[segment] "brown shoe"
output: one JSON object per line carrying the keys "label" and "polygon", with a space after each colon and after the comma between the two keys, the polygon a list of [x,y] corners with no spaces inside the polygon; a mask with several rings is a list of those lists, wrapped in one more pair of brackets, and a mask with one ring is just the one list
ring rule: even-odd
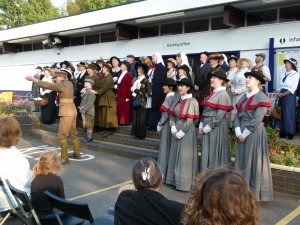
{"label": "brown shoe", "polygon": [[106,133],[101,136],[106,137],[107,137],[113,134],[112,132],[107,131]]}
{"label": "brown shoe", "polygon": [[73,159],[81,159],[81,155],[79,154],[73,154]]}
{"label": "brown shoe", "polygon": [[68,158],[66,159],[61,159],[61,165],[65,165],[69,164],[69,159]]}

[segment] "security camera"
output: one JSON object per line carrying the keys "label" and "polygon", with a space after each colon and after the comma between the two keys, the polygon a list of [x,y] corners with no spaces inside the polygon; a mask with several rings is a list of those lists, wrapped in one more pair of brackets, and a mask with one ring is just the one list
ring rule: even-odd
{"label": "security camera", "polygon": [[61,41],[58,37],[54,37],[54,42],[52,42],[52,46],[53,45],[61,43]]}
{"label": "security camera", "polygon": [[45,40],[41,42],[45,45],[46,43],[47,45],[49,41],[48,40],[48,39]]}

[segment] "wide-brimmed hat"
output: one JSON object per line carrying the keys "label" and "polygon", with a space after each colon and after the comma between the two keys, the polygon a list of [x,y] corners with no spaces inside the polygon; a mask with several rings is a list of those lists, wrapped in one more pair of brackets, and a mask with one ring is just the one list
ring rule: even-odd
{"label": "wide-brimmed hat", "polygon": [[90,63],[92,64],[89,64],[87,68],[93,69],[94,70],[98,70],[98,66],[94,63]]}
{"label": "wide-brimmed hat", "polygon": [[263,53],[258,53],[254,56],[261,56],[263,59],[264,61],[266,57],[267,56]]}
{"label": "wide-brimmed hat", "polygon": [[82,67],[80,66],[87,68],[88,66],[89,65],[85,62],[80,62],[75,66],[80,67]]}
{"label": "wide-brimmed hat", "polygon": [[210,55],[209,56],[209,60],[213,59],[216,60],[224,59],[225,58],[221,55],[223,54],[218,53],[214,53]]}
{"label": "wide-brimmed hat", "polygon": [[243,75],[246,77],[250,76],[254,77],[260,81],[262,83],[260,84],[265,84],[265,80],[264,80],[262,72],[258,69],[254,69],[249,72],[247,72]]}
{"label": "wide-brimmed hat", "polygon": [[42,71],[43,71],[42,67],[40,66],[38,66],[34,69],[38,69]]}
{"label": "wide-brimmed hat", "polygon": [[238,57],[234,55],[230,55],[227,60],[227,61],[229,64],[231,59],[232,61],[232,59],[236,61],[237,62],[238,61]]}
{"label": "wide-brimmed hat", "polygon": [[239,68],[241,64],[242,61],[247,61],[249,65],[249,69],[251,70],[253,66],[252,60],[247,58],[240,58],[239,60],[238,58],[237,65],[238,69]]}
{"label": "wide-brimmed hat", "polygon": [[118,61],[120,67],[121,63],[121,61],[117,56],[113,56],[110,58],[110,62],[112,65],[112,60],[115,59]]}
{"label": "wide-brimmed hat", "polygon": [[168,62],[172,63],[175,68],[177,64],[177,63],[175,59],[171,58],[169,58],[165,61],[168,63]]}
{"label": "wide-brimmed hat", "polygon": [[210,75],[213,76],[217,77],[227,82],[230,80],[228,78],[227,80],[226,72],[224,70],[220,69],[218,70],[217,70],[209,72]]}
{"label": "wide-brimmed hat", "polygon": [[92,87],[93,86],[95,82],[93,81],[95,80],[89,79],[85,79],[84,82],[88,82],[91,83]]}
{"label": "wide-brimmed hat", "polygon": [[67,69],[62,68],[59,70],[67,73],[68,80],[69,79],[73,78],[71,77],[73,76],[71,71]]}
{"label": "wide-brimmed hat", "polygon": [[207,56],[208,58],[210,56],[208,52],[206,51],[202,51],[204,52],[200,52],[200,56],[203,54]]}
{"label": "wide-brimmed hat", "polygon": [[182,84],[188,86],[192,89],[193,89],[193,84],[191,80],[187,78],[183,78],[175,82],[179,85],[180,84]]}
{"label": "wide-brimmed hat", "polygon": [[297,70],[297,61],[293,58],[289,58],[291,59],[284,59],[284,63],[289,62],[291,63],[294,68],[294,70]]}
{"label": "wide-brimmed hat", "polygon": [[181,69],[185,71],[187,75],[189,74],[190,70],[188,66],[184,64],[184,65],[181,66],[176,69],[179,71]]}
{"label": "wide-brimmed hat", "polygon": [[50,68],[46,68],[45,67],[44,72],[47,71],[51,74],[52,72]]}
{"label": "wide-brimmed hat", "polygon": [[102,65],[104,66],[102,67],[106,67],[111,73],[112,71],[112,66],[110,64],[106,63]]}
{"label": "wide-brimmed hat", "polygon": [[56,71],[53,76],[52,78],[54,78],[60,76],[66,78],[68,78],[68,73],[65,71]]}
{"label": "wide-brimmed hat", "polygon": [[126,69],[130,69],[130,65],[128,61],[125,60],[120,63],[123,64],[128,68]]}
{"label": "wide-brimmed hat", "polygon": [[68,69],[69,65],[70,67],[70,62],[69,62],[65,60],[66,61],[60,62],[60,66],[61,68],[64,63]]}
{"label": "wide-brimmed hat", "polygon": [[177,85],[176,81],[172,78],[166,78],[162,83],[162,85],[172,86],[173,88],[177,87]]}
{"label": "wide-brimmed hat", "polygon": [[105,61],[102,59],[98,59],[97,61],[96,59],[95,65],[96,63],[99,67],[99,68],[101,67],[97,64],[105,64]]}
{"label": "wide-brimmed hat", "polygon": [[127,58],[135,58],[133,54],[129,54],[128,53]]}
{"label": "wide-brimmed hat", "polygon": [[143,70],[146,75],[148,71],[148,66],[146,64],[142,63],[136,63],[135,66],[135,70],[137,71],[139,66],[140,67],[143,69]]}

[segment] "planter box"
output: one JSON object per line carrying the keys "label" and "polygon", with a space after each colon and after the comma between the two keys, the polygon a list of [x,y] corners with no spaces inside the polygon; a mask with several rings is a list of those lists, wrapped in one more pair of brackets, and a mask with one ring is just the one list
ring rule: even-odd
{"label": "planter box", "polygon": [[19,111],[21,112],[16,112],[15,111],[14,116],[18,122],[19,122],[22,133],[22,136],[29,136],[31,135],[32,125],[32,119],[28,114],[27,112],[23,112]]}
{"label": "planter box", "polygon": [[273,187],[274,191],[287,194],[294,195],[298,197],[300,197],[300,168],[289,167],[287,166],[283,166],[275,164],[271,164],[271,168],[273,183]]}

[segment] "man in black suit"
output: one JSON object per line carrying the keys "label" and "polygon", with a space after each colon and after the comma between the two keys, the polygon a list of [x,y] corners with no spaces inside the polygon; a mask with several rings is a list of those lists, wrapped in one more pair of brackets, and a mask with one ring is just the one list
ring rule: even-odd
{"label": "man in black suit", "polygon": [[[86,69],[87,67],[87,63],[83,62],[81,62],[77,64],[77,66],[78,74],[76,78],[77,81],[75,82],[77,83],[75,91],[75,105],[78,111],[78,108],[81,102],[81,91],[84,87],[84,82],[85,78],[88,74]],[[79,113],[78,115],[80,115]],[[80,119],[80,116],[79,117]]]}

